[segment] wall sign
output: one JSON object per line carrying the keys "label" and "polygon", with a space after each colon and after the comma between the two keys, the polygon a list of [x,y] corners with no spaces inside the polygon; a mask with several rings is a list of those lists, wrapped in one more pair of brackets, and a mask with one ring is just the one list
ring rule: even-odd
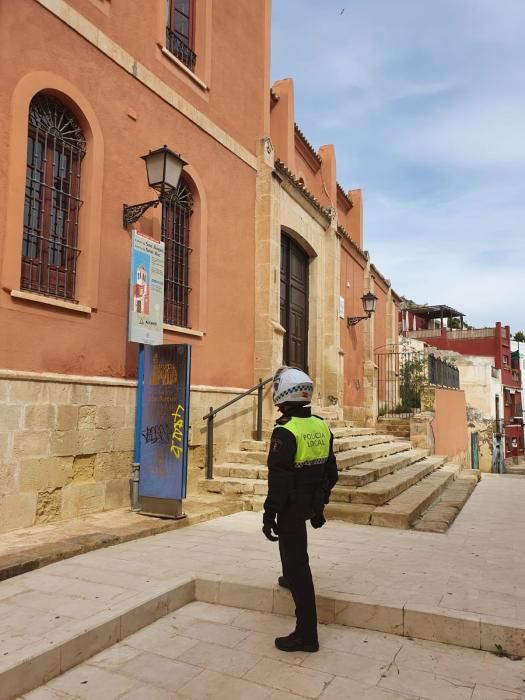
{"label": "wall sign", "polygon": [[159,242],[133,230],[132,237],[128,337],[128,341],[152,345],[163,344],[164,283],[164,242]]}

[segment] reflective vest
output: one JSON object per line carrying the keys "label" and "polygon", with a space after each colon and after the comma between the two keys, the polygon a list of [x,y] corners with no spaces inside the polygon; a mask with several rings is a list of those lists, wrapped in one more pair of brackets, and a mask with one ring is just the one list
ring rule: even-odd
{"label": "reflective vest", "polygon": [[331,435],[329,429],[324,421],[317,417],[314,416],[306,418],[292,417],[284,424],[277,426],[289,430],[295,437],[297,446],[294,461],[294,468],[302,468],[309,465],[315,465],[324,463],[328,459],[330,448],[330,443]]}

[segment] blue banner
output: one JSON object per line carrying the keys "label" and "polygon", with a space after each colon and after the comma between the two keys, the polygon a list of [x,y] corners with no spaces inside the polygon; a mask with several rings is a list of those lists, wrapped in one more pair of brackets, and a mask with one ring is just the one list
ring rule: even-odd
{"label": "blue banner", "polygon": [[140,469],[139,496],[156,498],[181,500],[186,495],[189,417],[191,346],[186,344],[145,346],[141,425],[140,426]]}

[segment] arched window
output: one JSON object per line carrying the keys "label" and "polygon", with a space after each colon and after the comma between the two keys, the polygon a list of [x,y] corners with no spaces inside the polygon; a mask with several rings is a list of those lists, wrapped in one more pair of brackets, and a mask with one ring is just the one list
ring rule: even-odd
{"label": "arched window", "polygon": [[165,244],[165,259],[164,318],[164,323],[184,327],[188,327],[188,298],[191,290],[189,283],[190,227],[193,204],[193,198],[187,183],[181,179],[177,189],[168,202],[163,203],[162,214],[162,239]]}
{"label": "arched window", "polygon": [[168,50],[189,68],[193,70],[195,66],[196,58],[194,51],[194,0],[167,0],[166,46]]}
{"label": "arched window", "polygon": [[40,92],[30,102],[29,116],[22,258],[21,289],[59,298],[75,300],[75,288],[76,263],[79,252],[78,245],[78,221],[81,204],[80,193],[81,163],[86,151],[86,142],[76,118],[56,97]]}

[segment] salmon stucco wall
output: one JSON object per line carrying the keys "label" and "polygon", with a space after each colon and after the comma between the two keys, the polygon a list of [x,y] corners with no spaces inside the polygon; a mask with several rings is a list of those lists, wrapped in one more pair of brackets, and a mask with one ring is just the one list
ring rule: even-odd
{"label": "salmon stucco wall", "polygon": [[465,464],[468,456],[469,442],[468,437],[465,392],[461,390],[435,388],[435,416],[431,424],[434,435],[435,445],[435,455],[445,455],[454,461]]}

